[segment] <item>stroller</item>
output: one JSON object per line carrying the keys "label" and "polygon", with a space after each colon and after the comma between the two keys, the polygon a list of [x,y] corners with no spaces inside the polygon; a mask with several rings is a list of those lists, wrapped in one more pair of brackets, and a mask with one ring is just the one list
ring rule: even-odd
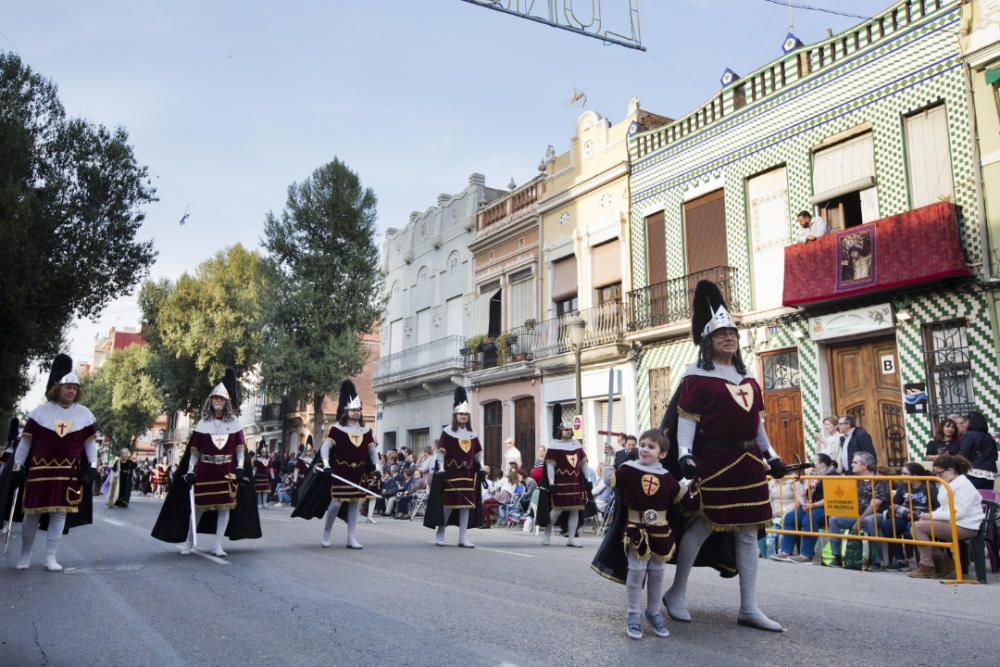
{"label": "stroller", "polygon": [[526,518],[524,510],[522,508],[522,500],[525,495],[524,491],[514,493],[510,502],[506,503],[499,508],[497,526],[502,525],[509,527],[522,524]]}

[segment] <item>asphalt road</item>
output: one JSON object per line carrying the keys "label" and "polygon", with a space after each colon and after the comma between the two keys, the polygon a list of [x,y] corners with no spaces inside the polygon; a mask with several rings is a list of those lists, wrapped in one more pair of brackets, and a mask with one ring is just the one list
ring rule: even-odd
{"label": "asphalt road", "polygon": [[[432,533],[416,522],[385,520],[358,528],[364,551],[343,549],[344,525],[338,522],[330,549],[319,548],[321,524],[290,518],[287,508],[262,511],[264,539],[226,543],[228,559],[179,555],[178,549],[148,536],[160,502],[139,497],[127,510],[96,509],[95,525],[72,530],[60,547],[63,574],[43,571],[44,533],[35,542],[35,563],[28,572],[13,569],[20,541],[15,531],[9,556],[0,566],[0,665],[213,665],[618,665],[884,665],[995,664],[999,586],[950,586],[890,573],[859,573],[807,565],[761,561],[761,607],[788,631],[775,635],[737,626],[738,584],[707,570],[695,570],[688,593],[693,624],[668,623],[672,637],[631,640],[624,635],[624,587],[598,577],[588,567],[599,540],[587,531],[583,549],[541,546],[539,539],[518,530],[498,529],[471,531],[477,549],[435,548]],[[448,541],[454,546],[458,532],[449,528]]]}

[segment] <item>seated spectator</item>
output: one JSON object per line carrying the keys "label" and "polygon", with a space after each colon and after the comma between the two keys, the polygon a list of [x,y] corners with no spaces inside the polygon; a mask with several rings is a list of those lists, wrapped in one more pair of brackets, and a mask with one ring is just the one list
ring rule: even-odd
{"label": "seated spectator", "polygon": [[606,478],[610,477],[608,471],[613,469],[613,465],[600,464],[598,467],[598,481],[593,485],[592,493],[596,507],[601,513],[605,512],[608,505],[613,497],[614,493],[613,488],[608,485]]}
{"label": "seated spectator", "polygon": [[290,482],[289,477],[285,474],[277,483],[276,487],[277,507],[282,507],[291,504],[291,497],[288,491]]}
{"label": "seated spectator", "polygon": [[536,455],[531,472],[531,476],[537,483],[541,481],[544,470],[544,458],[546,450],[545,446],[540,445],[536,447]]}
{"label": "seated spectator", "polygon": [[[977,535],[984,518],[981,494],[966,475],[972,469],[969,461],[964,456],[938,455],[933,465],[934,474],[951,488],[954,503],[956,532],[959,540],[969,539]],[[948,492],[944,484],[939,484],[937,495],[939,508],[927,514],[914,515],[913,535],[915,539],[927,541],[950,541],[952,536]],[[955,577],[955,565],[947,552],[932,547],[918,546],[918,567],[907,575],[916,578],[934,578],[939,576],[948,579]]]}
{"label": "seated spectator", "polygon": [[820,216],[813,216],[808,210],[801,210],[797,216],[797,221],[799,225],[798,236],[798,242],[802,243],[816,240],[827,233],[827,222]]}
{"label": "seated spectator", "polygon": [[[857,480],[858,507],[860,518],[836,516],[829,518],[828,527],[830,533],[838,535],[847,530],[864,532],[870,535],[876,533],[874,524],[878,510],[889,507],[890,500],[887,481]],[[874,457],[868,452],[860,451],[854,453],[851,463],[852,474],[860,476],[872,476],[876,474]],[[843,567],[843,560],[841,556],[841,539],[834,537],[831,541],[831,548],[834,555],[831,567]],[[873,572],[881,569],[878,557],[879,549],[870,547],[870,553],[874,551],[869,568]]]}
{"label": "seated spectator", "polygon": [[528,512],[530,505],[532,496],[538,487],[537,482],[531,477],[529,473],[522,468],[519,471],[520,478],[524,486],[524,491],[521,502],[521,507],[523,512]]}
{"label": "seated spectator", "polygon": [[997,443],[989,432],[988,426],[985,416],[980,412],[974,411],[967,414],[967,428],[960,441],[959,455],[963,457],[969,462],[971,467],[967,474],[968,479],[976,489],[987,490],[993,489],[997,475],[997,466],[998,456]]}
{"label": "seated spectator", "polygon": [[396,496],[399,490],[399,485],[396,477],[398,470],[396,465],[392,465],[390,469],[384,472],[382,483],[382,497],[383,503],[382,516],[390,516],[396,501]]}
{"label": "seated spectator", "polygon": [[[933,485],[929,482],[901,482],[897,486],[893,495],[891,508],[883,511],[878,520],[879,535],[886,537],[899,537],[910,532],[912,524],[912,513],[925,514],[939,505],[933,493]],[[888,561],[884,568],[888,570],[902,570],[909,566],[901,544],[887,543]],[[929,477],[931,473],[918,463],[907,463],[901,471],[901,475]]]}
{"label": "seated spectator", "polygon": [[[796,508],[785,513],[783,520],[783,529],[813,532],[822,532],[825,528],[824,500],[821,480],[809,480],[803,486],[803,493]],[[782,535],[780,552],[771,557],[775,560],[806,563],[813,560],[815,553],[815,545],[818,538],[811,536],[801,536],[800,554],[791,556],[795,541],[795,535]],[[814,469],[809,474],[815,476],[825,476],[835,474],[832,457],[823,453],[818,453],[813,458]]]}
{"label": "seated spectator", "polygon": [[934,438],[927,443],[926,450],[926,459],[932,463],[938,455],[943,454],[958,455],[960,448],[958,426],[954,420],[947,418],[939,423],[936,429]]}
{"label": "seated spectator", "polygon": [[409,505],[412,500],[414,483],[414,471],[409,468],[405,468],[403,475],[403,482],[399,487],[396,497],[394,518],[399,519],[408,518]]}
{"label": "seated spectator", "polygon": [[521,515],[520,500],[524,494],[525,488],[518,470],[512,469],[506,478],[507,484],[510,488],[509,499],[499,509],[499,519],[504,520],[509,518],[513,520],[519,520]]}

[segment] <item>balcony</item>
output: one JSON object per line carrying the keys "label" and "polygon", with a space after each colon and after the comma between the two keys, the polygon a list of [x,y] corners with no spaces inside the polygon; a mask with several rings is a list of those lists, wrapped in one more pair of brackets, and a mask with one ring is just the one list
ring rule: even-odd
{"label": "balcony", "polygon": [[544,321],[536,325],[534,332],[534,355],[537,360],[572,352],[572,346],[568,323],[577,316],[585,321],[584,340],[582,344],[583,349],[591,348],[621,342],[624,334],[624,308],[622,302],[610,301],[595,307],[578,311]]}
{"label": "balcony", "polygon": [[679,323],[689,323],[691,316],[691,304],[695,288],[698,282],[705,279],[715,282],[725,298],[731,312],[741,312],[737,295],[737,271],[735,267],[722,266],[694,273],[628,292],[628,331],[633,332]]}
{"label": "balcony", "polygon": [[444,374],[451,371],[461,371],[464,365],[462,352],[465,344],[464,336],[450,336],[376,359],[372,383],[376,388],[383,387],[388,384],[434,374]]}
{"label": "balcony", "polygon": [[795,244],[785,247],[783,305],[788,306],[807,306],[831,302],[865,294],[885,292],[907,286],[936,282],[946,278],[969,277],[971,272],[965,261],[959,236],[959,210],[948,201],[933,204],[848,229],[832,232],[812,242]]}

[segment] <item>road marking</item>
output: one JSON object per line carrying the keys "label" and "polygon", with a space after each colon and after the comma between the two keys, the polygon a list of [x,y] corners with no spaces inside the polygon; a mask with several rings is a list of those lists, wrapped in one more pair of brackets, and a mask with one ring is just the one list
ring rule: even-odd
{"label": "road marking", "polygon": [[537,556],[534,555],[498,549],[494,549],[477,545],[476,549],[511,555],[521,557],[533,558]]}
{"label": "road marking", "polygon": [[219,557],[201,551],[196,549],[192,549],[192,554],[196,554],[202,557],[221,565],[230,565],[229,561]]}
{"label": "road marking", "polygon": [[125,527],[126,524],[123,523],[113,519],[107,518],[106,517],[102,520],[113,525],[120,527]]}

